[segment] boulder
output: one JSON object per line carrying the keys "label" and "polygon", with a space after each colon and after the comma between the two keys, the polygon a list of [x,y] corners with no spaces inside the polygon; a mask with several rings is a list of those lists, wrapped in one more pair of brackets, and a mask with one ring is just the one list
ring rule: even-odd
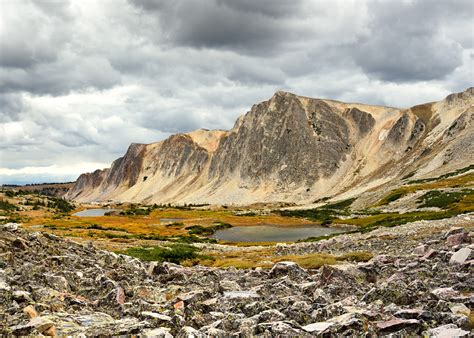
{"label": "boulder", "polygon": [[31,319],[27,324],[23,325],[18,325],[10,328],[13,334],[19,336],[28,335],[32,333],[36,330],[37,332],[42,334],[47,333],[48,330],[52,331],[51,328],[54,327],[54,323],[50,320],[44,317],[39,317],[39,316]]}
{"label": "boulder", "polygon": [[395,312],[394,316],[398,318],[409,319],[418,319],[422,317],[426,317],[428,316],[428,312],[422,309],[402,309]]}
{"label": "boulder", "polygon": [[317,335],[323,334],[326,330],[336,324],[329,322],[319,322],[310,324],[307,325],[302,327],[303,330],[307,332],[312,334]]}
{"label": "boulder", "polygon": [[447,325],[440,326],[429,330],[425,332],[425,336],[433,338],[438,338],[459,337],[466,337],[469,335],[469,331],[467,331],[460,329],[457,325],[453,324],[445,324]]}
{"label": "boulder", "polygon": [[23,309],[23,311],[26,315],[27,314],[30,319],[37,317],[38,317],[38,314],[34,307],[31,305],[28,306]]}
{"label": "boulder", "polygon": [[23,251],[28,249],[28,243],[22,238],[16,238],[12,243],[13,248],[15,248],[19,250]]}
{"label": "boulder", "polygon": [[363,320],[362,322],[363,317],[360,314],[356,313],[346,313],[339,316],[330,319],[327,321],[336,324],[338,327],[343,328],[350,328],[359,329],[363,327]]}
{"label": "boulder", "polygon": [[447,239],[448,237],[452,235],[461,233],[465,233],[465,229],[461,227],[453,227],[448,230],[448,231],[444,233],[443,237]]}
{"label": "boulder", "polygon": [[140,312],[143,317],[149,318],[160,321],[167,322],[171,322],[172,318],[169,316],[161,314],[154,312],[149,311]]}
{"label": "boulder", "polygon": [[290,322],[276,321],[278,322],[262,323],[257,325],[256,330],[257,334],[261,334],[273,336],[293,336],[298,335],[302,332],[294,327]]}
{"label": "boulder", "polygon": [[397,331],[405,328],[411,326],[419,325],[420,321],[416,319],[406,319],[394,318],[387,321],[385,321],[377,323],[377,326],[378,330],[382,332]]}
{"label": "boulder", "polygon": [[449,305],[449,307],[452,313],[458,316],[464,316],[469,317],[471,313],[471,310],[465,305],[461,303],[453,303]]}
{"label": "boulder", "polygon": [[434,257],[438,254],[438,251],[433,249],[429,249],[425,254],[423,257],[425,259],[430,259]]}
{"label": "boulder", "polygon": [[64,292],[69,291],[69,285],[67,279],[63,276],[56,275],[50,274],[46,274],[45,276],[47,280],[49,286],[53,289],[57,291]]}
{"label": "boulder", "polygon": [[426,246],[424,245],[421,245],[417,246],[414,250],[414,254],[417,255],[422,256],[424,255],[426,250]]}
{"label": "boulder", "polygon": [[241,289],[238,283],[234,281],[226,280],[224,280],[219,282],[219,288],[222,292],[227,291],[237,291],[241,290]]}
{"label": "boulder", "polygon": [[0,225],[3,231],[4,230],[11,232],[13,232],[17,231],[20,225],[21,224],[15,223],[10,222],[3,225]]}
{"label": "boulder", "polygon": [[457,233],[449,236],[446,240],[446,244],[451,247],[453,247],[461,244],[465,242],[468,238],[467,234],[463,232],[459,233]]}
{"label": "boulder", "polygon": [[10,285],[7,282],[5,276],[5,274],[4,270],[0,269],[0,294],[3,291],[10,291],[11,289]]}
{"label": "boulder", "polygon": [[170,334],[170,330],[169,328],[159,327],[161,328],[157,328],[145,331],[141,334],[141,337],[146,338],[172,338],[174,337]]}
{"label": "boulder", "polygon": [[462,264],[466,262],[471,254],[472,250],[468,248],[463,248],[459,250],[452,255],[449,261],[450,264]]}
{"label": "boulder", "polygon": [[196,338],[202,338],[206,337],[206,335],[197,330],[192,327],[188,326],[183,326],[178,333],[177,337]]}
{"label": "boulder", "polygon": [[437,298],[445,301],[449,301],[453,300],[458,299],[462,296],[460,292],[457,291],[450,287],[445,287],[447,288],[438,288],[431,291],[431,294],[435,296]]}
{"label": "boulder", "polygon": [[257,320],[257,322],[272,322],[281,321],[285,319],[286,315],[275,309],[269,309],[271,310],[266,310],[252,317],[251,319],[253,318]]}
{"label": "boulder", "polygon": [[299,265],[293,262],[289,261],[282,261],[284,262],[279,262],[274,265],[270,271],[270,276],[273,278],[277,277],[288,276],[291,278],[295,279],[307,276],[307,271],[299,266]]}
{"label": "boulder", "polygon": [[317,288],[313,293],[313,302],[319,305],[325,305],[331,302],[332,302],[332,300],[331,295],[326,292],[322,289],[321,288]]}

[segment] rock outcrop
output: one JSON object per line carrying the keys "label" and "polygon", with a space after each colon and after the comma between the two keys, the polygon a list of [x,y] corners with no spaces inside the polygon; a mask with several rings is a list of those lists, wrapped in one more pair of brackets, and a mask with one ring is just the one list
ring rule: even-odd
{"label": "rock outcrop", "polygon": [[270,100],[254,105],[248,113],[238,119],[231,131],[216,131],[200,130],[185,134],[178,134],[158,143],[146,144],[132,144],[125,155],[113,163],[111,168],[81,175],[66,197],[84,202],[105,201],[160,203],[178,203],[247,204],[257,202],[289,202],[308,203],[323,197],[347,198],[375,188],[385,191],[387,184],[395,184],[408,175],[414,178],[439,175],[474,163],[474,89],[470,88],[464,92],[450,95],[445,100],[404,109],[348,103],[303,97],[285,92],[277,92]]}

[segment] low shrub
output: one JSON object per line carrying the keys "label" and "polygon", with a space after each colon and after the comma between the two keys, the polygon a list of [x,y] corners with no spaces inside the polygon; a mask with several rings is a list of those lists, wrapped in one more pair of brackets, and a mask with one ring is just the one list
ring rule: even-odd
{"label": "low shrub", "polygon": [[12,204],[6,200],[0,199],[0,208],[1,210],[10,211],[16,211],[17,209],[17,207],[13,204]]}
{"label": "low shrub", "polygon": [[220,222],[213,225],[205,227],[200,225],[195,225],[184,228],[189,231],[187,232],[191,235],[198,235],[209,236],[213,235],[216,231],[225,229],[233,227],[232,226],[232,225],[228,223],[224,223]]}
{"label": "low shrub", "polygon": [[473,164],[466,167],[441,175],[437,177],[431,178],[422,179],[414,180],[409,181],[408,184],[419,184],[431,182],[440,180],[448,178],[462,174],[474,169],[474,164]]}
{"label": "low shrub", "polygon": [[170,262],[178,264],[186,260],[191,260],[195,259],[200,258],[199,251],[198,249],[192,246],[183,244],[174,244],[164,247],[157,246],[151,247],[139,247],[129,248],[121,253],[147,261]]}
{"label": "low shrub", "polygon": [[466,196],[474,193],[474,190],[464,189],[464,190],[452,192],[434,190],[426,193],[419,198],[416,202],[422,203],[417,207],[421,208],[428,207],[436,207],[444,209],[448,209],[451,205],[460,201]]}
{"label": "low shrub", "polygon": [[64,213],[68,213],[74,210],[76,208],[73,204],[62,198],[51,198],[49,202],[48,203],[47,207],[55,209],[59,212]]}

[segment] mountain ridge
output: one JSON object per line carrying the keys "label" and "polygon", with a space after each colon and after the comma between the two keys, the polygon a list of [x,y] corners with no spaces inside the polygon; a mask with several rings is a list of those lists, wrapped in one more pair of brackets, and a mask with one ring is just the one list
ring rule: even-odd
{"label": "mountain ridge", "polygon": [[414,170],[413,177],[441,173],[474,163],[473,121],[474,91],[472,87],[463,92],[448,95],[444,100],[422,104],[404,109],[305,97],[278,90],[269,100],[253,105],[251,110],[237,119],[232,129],[225,131],[200,129],[189,133],[175,134],[164,140],[149,144],[131,144],[125,155],[113,162],[111,168],[81,175],[65,197],[83,202],[103,202],[108,201],[154,203],[175,203],[248,204],[258,202],[284,202],[309,203],[322,197],[341,198],[351,197],[400,180]]}

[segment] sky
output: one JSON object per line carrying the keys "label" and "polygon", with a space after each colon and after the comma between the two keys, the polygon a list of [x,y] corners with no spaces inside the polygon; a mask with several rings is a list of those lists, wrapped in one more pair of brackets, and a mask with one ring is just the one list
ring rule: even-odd
{"label": "sky", "polygon": [[231,129],[237,116],[247,112],[254,104],[270,98],[279,89],[307,96],[400,107],[439,100],[451,93],[462,91],[473,85],[474,31],[474,2],[470,0],[379,1],[253,0],[88,0],[66,1],[0,0],[0,184],[72,181],[81,173],[108,167],[113,160],[123,155],[130,143],[149,143],[161,140],[174,133],[199,129]]}

